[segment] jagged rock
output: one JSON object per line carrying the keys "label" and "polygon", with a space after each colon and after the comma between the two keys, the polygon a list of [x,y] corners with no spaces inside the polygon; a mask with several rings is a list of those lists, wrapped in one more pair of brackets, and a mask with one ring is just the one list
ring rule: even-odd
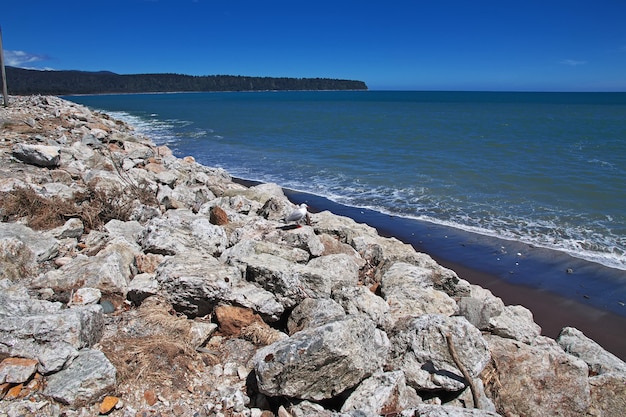
{"label": "jagged rock", "polygon": [[354,317],[329,323],[319,327],[303,330],[286,339],[260,349],[254,357],[254,367],[260,393],[270,396],[285,396],[313,400],[320,400],[332,398],[355,386],[379,369],[389,347],[389,341],[384,333],[377,329],[372,321],[363,317]]}
{"label": "jagged rock", "polygon": [[415,408],[407,409],[400,413],[400,416],[405,417],[412,417],[416,416],[425,417],[501,417],[499,414],[489,411],[477,409],[469,409],[458,407],[442,405],[444,406],[427,404],[421,404]]}
{"label": "jagged rock", "polygon": [[47,377],[47,382],[43,393],[62,403],[74,406],[81,406],[91,404],[100,400],[107,394],[114,392],[116,380],[116,370],[103,353],[93,349],[84,349],[79,352],[77,357],[67,368]]}
{"label": "jagged rock", "polygon": [[540,337],[535,340],[534,345],[530,346],[519,341],[493,336],[486,336],[493,361],[485,371],[487,378],[485,389],[500,413],[504,415],[544,416],[548,415],[573,416],[586,415],[591,400],[587,366],[584,361],[566,353],[552,340]]}
{"label": "jagged rock", "polygon": [[622,374],[603,374],[589,378],[591,401],[587,415],[601,417],[622,416],[626,416],[626,375]]}
{"label": "jagged rock", "polygon": [[330,298],[331,290],[331,280],[325,271],[303,265],[291,263],[282,258],[266,254],[248,256],[243,261],[247,265],[246,272],[246,279],[255,282],[268,291],[274,294],[279,302],[286,308],[293,307],[307,297],[320,298]]}
{"label": "jagged rock", "polygon": [[363,314],[368,316],[371,320],[375,322],[377,326],[384,329],[391,326],[392,321],[389,310],[389,305],[380,297],[371,292],[370,290],[362,286],[346,286],[332,290],[332,298],[341,305],[347,314],[354,315]]}
{"label": "jagged rock", "polygon": [[131,301],[136,305],[140,305],[143,301],[145,299],[151,296],[158,294],[159,288],[159,284],[154,274],[143,273],[135,275],[127,287],[127,299]]}
{"label": "jagged rock", "polygon": [[17,281],[30,275],[36,268],[35,257],[30,247],[24,242],[13,237],[0,238],[0,279],[8,279],[13,281]]}
{"label": "jagged rock", "polygon": [[144,227],[137,221],[123,221],[115,219],[112,219],[104,225],[105,230],[107,231],[111,239],[114,239],[120,237],[125,239],[129,243],[133,244],[137,244],[138,239],[140,238],[143,232]]}
{"label": "jagged rock", "polygon": [[63,310],[61,304],[31,299],[24,296],[13,296],[9,294],[0,294],[0,316],[4,318],[0,322],[0,353],[39,360],[39,370],[42,374],[59,370],[67,362],[75,357],[79,349],[92,346],[99,340],[102,335],[104,325],[102,311],[100,305],[92,305]]}
{"label": "jagged rock", "polygon": [[[290,262],[299,263],[306,263],[310,257],[309,253],[301,249],[284,246],[270,242],[267,242],[245,239],[240,242],[225,250],[220,257],[221,262],[229,263],[234,265],[241,264],[240,260],[244,259],[249,256],[263,253],[280,257]],[[245,268],[245,263],[242,267]]]}
{"label": "jagged rock", "polygon": [[102,295],[100,289],[83,287],[84,288],[80,288],[73,293],[70,302],[70,306],[82,306],[86,305],[95,304],[99,302]]}
{"label": "jagged rock", "polygon": [[467,384],[449,352],[445,335],[449,333],[460,361],[472,377],[479,375],[489,361],[490,356],[487,344],[479,330],[474,327],[463,317],[450,317],[429,314],[400,323],[390,332],[391,347],[385,369],[403,370],[408,384],[417,390],[440,390],[457,391],[463,389]]}
{"label": "jagged rock", "polygon": [[220,226],[227,224],[229,223],[228,217],[226,213],[222,208],[218,206],[213,206],[210,211],[210,215],[209,219],[211,223],[212,224]]}
{"label": "jagged rock", "polygon": [[13,150],[13,156],[26,163],[42,167],[57,167],[60,162],[60,146],[33,145],[19,143],[14,145]]}
{"label": "jagged rock", "polygon": [[276,300],[274,295],[242,279],[241,273],[238,268],[222,264],[212,256],[190,251],[166,259],[158,268],[156,277],[160,284],[163,296],[169,300],[177,310],[191,317],[202,316],[209,314],[219,302],[228,302],[251,308],[265,318],[272,321],[277,321],[285,309]]}
{"label": "jagged rock", "polygon": [[529,344],[541,333],[541,327],[534,322],[532,312],[522,306],[517,305],[515,306],[506,306],[503,311],[498,315],[489,319],[489,326],[492,333],[501,337],[514,339]]}
{"label": "jagged rock", "polygon": [[304,226],[299,228],[284,230],[280,228],[276,228],[264,236],[263,240],[290,247],[303,249],[309,253],[314,257],[321,256],[324,250],[324,246],[312,227],[308,226]]}
{"label": "jagged rock", "polygon": [[188,209],[169,210],[164,216],[150,220],[146,225],[142,235],[139,240],[145,252],[167,255],[173,255],[193,249],[200,248],[207,254],[218,254],[227,248],[227,237],[223,228],[210,223],[208,218],[195,215]]}
{"label": "jagged rock", "polygon": [[58,269],[50,271],[34,280],[33,285],[38,288],[50,287],[59,290],[70,290],[83,287],[97,288],[103,292],[125,294],[132,274],[131,268],[134,263],[136,248],[124,240],[113,242],[95,256],[78,258]]}
{"label": "jagged rock", "polygon": [[499,315],[504,311],[505,306],[501,299],[493,295],[490,291],[476,285],[472,285],[470,295],[465,297],[461,297],[457,303],[459,310],[459,314],[465,317],[468,321],[481,330],[488,330],[490,325],[490,319]]}
{"label": "jagged rock", "polygon": [[317,327],[343,318],[347,315],[341,305],[330,299],[325,298],[319,299],[311,298],[307,298],[295,307],[289,316],[287,323],[287,327],[290,335],[295,333],[304,329]]}
{"label": "jagged rock", "polygon": [[383,276],[381,282],[381,295],[388,303],[392,320],[397,321],[409,317],[416,317],[426,314],[441,314],[450,316],[456,313],[457,309],[456,302],[445,293],[434,288],[433,278],[434,270],[397,261]]}
{"label": "jagged rock", "polygon": [[583,360],[588,365],[591,372],[599,375],[607,373],[620,373],[626,375],[626,363],[604,349],[595,342],[584,335],[580,330],[570,327],[565,327],[560,333],[557,339],[557,343],[567,352]]}
{"label": "jagged rock", "polygon": [[36,372],[38,364],[37,360],[33,359],[10,357],[3,360],[0,364],[0,384],[9,383],[23,383],[29,380]]}
{"label": "jagged rock", "polygon": [[413,388],[406,385],[405,377],[403,371],[395,371],[376,374],[363,381],[347,399],[341,407],[341,412],[350,412],[354,415],[374,416],[396,414],[407,408],[415,407],[419,405],[422,401]]}
{"label": "jagged rock", "polygon": [[50,230],[48,233],[57,239],[75,238],[78,239],[83,235],[84,231],[84,225],[81,219],[76,218],[72,218],[67,220],[63,226]]}
{"label": "jagged rock", "polygon": [[306,266],[325,271],[330,281],[331,288],[334,288],[348,286],[355,286],[358,284],[359,264],[353,257],[343,254],[335,254],[331,255],[321,256],[311,259]]}
{"label": "jagged rock", "polygon": [[202,346],[217,329],[218,325],[217,324],[204,321],[200,321],[196,319],[197,320],[192,321],[190,327],[190,341],[191,345],[195,348]]}
{"label": "jagged rock", "polygon": [[[58,254],[59,248],[59,243],[55,238],[45,236],[40,233],[34,231],[28,227],[18,223],[10,223],[0,222],[0,242],[11,238],[23,242],[26,247],[34,254],[36,262],[44,262],[53,258]],[[0,259],[3,257],[0,253]]]}

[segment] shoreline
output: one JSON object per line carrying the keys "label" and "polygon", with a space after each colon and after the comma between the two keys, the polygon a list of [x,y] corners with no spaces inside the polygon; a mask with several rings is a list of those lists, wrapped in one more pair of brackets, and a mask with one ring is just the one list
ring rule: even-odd
{"label": "shoreline", "polygon": [[[328,210],[334,214],[348,217],[377,229],[381,236],[394,237],[405,243],[411,244],[417,251],[427,253],[439,264],[456,272],[459,277],[489,290],[507,305],[521,305],[532,311],[535,322],[541,326],[543,335],[555,339],[563,327],[574,327],[580,330],[622,360],[626,359],[626,338],[622,336],[626,323],[626,307],[620,304],[619,294],[602,294],[608,286],[599,284],[597,288],[585,288],[579,281],[588,262],[553,250],[532,247],[523,243],[498,239],[417,220],[388,215],[380,212],[343,205],[313,194],[283,188],[285,194],[294,204],[307,203],[311,212]],[[621,271],[598,265],[604,280],[616,279]],[[262,182],[233,177],[233,181],[246,186],[254,186]],[[502,267],[500,271],[490,269],[495,261],[485,257],[497,257]],[[500,241],[506,246],[506,253],[497,250],[494,243]],[[608,297],[612,305],[606,305]],[[555,268],[561,271],[555,274]]]}

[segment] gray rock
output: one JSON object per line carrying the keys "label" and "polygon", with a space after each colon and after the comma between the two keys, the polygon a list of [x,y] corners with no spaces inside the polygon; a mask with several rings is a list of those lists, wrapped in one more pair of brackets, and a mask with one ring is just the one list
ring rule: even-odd
{"label": "gray rock", "polygon": [[450,316],[456,313],[457,309],[456,302],[445,293],[434,288],[433,275],[436,271],[402,262],[397,262],[391,266],[381,279],[381,295],[389,305],[391,317],[394,322],[409,317],[416,317],[426,314],[441,314]]}
{"label": "gray rock", "polygon": [[44,262],[53,258],[58,254],[59,244],[57,240],[51,237],[46,236],[34,231],[28,227],[18,223],[10,223],[0,222],[0,241],[8,238],[12,238],[17,240],[23,242],[25,246],[31,250],[34,255],[37,262]]}
{"label": "gray rock", "polygon": [[301,249],[284,246],[270,242],[259,241],[248,239],[244,239],[224,251],[220,256],[220,260],[225,263],[229,263],[235,265],[240,264],[239,260],[244,259],[249,256],[263,253],[280,257],[290,262],[297,263],[306,263],[310,257],[309,253]]}
{"label": "gray rock", "polygon": [[99,340],[103,333],[104,324],[101,306],[93,305],[68,309],[62,309],[60,304],[31,299],[26,297],[17,297],[0,293],[0,353],[39,360],[39,372],[48,373],[58,370],[68,361],[75,357],[79,349],[92,346]]}
{"label": "gray rock", "polygon": [[479,330],[474,327],[463,317],[448,317],[440,315],[425,315],[398,325],[391,331],[390,338],[391,347],[385,369],[396,369],[404,371],[408,384],[417,390],[440,390],[457,391],[463,389],[467,384],[452,358],[447,345],[445,335],[449,333],[460,361],[472,377],[477,377],[489,361],[490,356],[487,344]]}
{"label": "gray rock", "polygon": [[148,222],[139,241],[145,252],[172,255],[190,250],[201,250],[206,253],[219,255],[227,246],[227,237],[223,227],[212,225],[207,217],[197,216],[187,209],[169,210],[163,217],[153,219]]}
{"label": "gray rock", "polygon": [[306,266],[317,269],[325,272],[326,276],[330,279],[331,288],[334,288],[348,286],[355,286],[358,284],[359,276],[359,265],[355,258],[351,256],[343,254],[333,254],[331,255],[321,256],[311,259]]}
{"label": "gray rock", "polygon": [[137,244],[138,239],[140,238],[143,232],[143,226],[137,221],[124,221],[113,219],[106,223],[104,227],[109,234],[109,236],[113,239],[120,237],[124,238],[128,242],[132,244]]}
{"label": "gray rock", "polygon": [[18,143],[14,145],[12,152],[14,157],[28,164],[44,167],[57,167],[60,162],[60,147],[56,146],[37,145],[33,145]]}
{"label": "gray rock", "polygon": [[502,337],[514,339],[529,344],[541,333],[541,327],[534,323],[532,312],[522,306],[517,305],[515,306],[506,306],[499,316],[492,317],[489,321],[489,329],[494,334]]}
{"label": "gray rock", "polygon": [[276,342],[259,350],[253,359],[258,386],[261,393],[270,396],[285,396],[313,400],[320,400],[332,398],[353,387],[380,369],[389,347],[389,341],[384,333],[376,329],[373,322],[363,317],[355,317],[333,322],[316,328],[303,330],[295,334],[288,339]]}
{"label": "gray rock", "polygon": [[358,411],[359,415],[372,416],[387,415],[400,412],[405,409],[418,406],[422,401],[413,388],[407,386],[404,374],[400,371],[378,373],[364,380],[348,398],[341,407],[341,412],[350,412],[355,415],[354,411]]}
{"label": "gray rock", "polygon": [[116,384],[116,369],[101,351],[90,349],[85,349],[80,351],[76,359],[65,369],[47,377],[47,382],[43,394],[63,403],[76,407],[92,404],[100,400],[106,395],[114,392]]}
{"label": "gray rock", "polygon": [[374,321],[378,327],[384,329],[390,327],[392,322],[389,310],[389,305],[380,297],[371,292],[369,289],[363,286],[344,286],[346,287],[337,288],[332,291],[332,298],[341,305],[347,314],[352,315],[364,314]]}
{"label": "gray rock", "polygon": [[246,279],[255,282],[268,291],[274,294],[279,302],[286,308],[294,307],[304,299],[309,297],[318,298],[330,298],[331,290],[331,281],[324,271],[304,265],[294,264],[276,256],[265,254],[260,254],[247,257],[241,261],[246,264]]}
{"label": "gray rock", "polygon": [[67,220],[63,226],[51,230],[47,233],[57,239],[62,239],[71,238],[78,239],[83,235],[84,231],[84,224],[80,219],[76,218],[72,218]]}
{"label": "gray rock", "polygon": [[490,327],[490,319],[499,315],[504,311],[505,306],[501,299],[493,295],[490,291],[476,285],[472,285],[470,295],[466,297],[461,297],[457,302],[459,310],[459,314],[465,317],[473,325],[481,330],[488,330]]}
{"label": "gray rock", "polygon": [[565,327],[560,333],[557,339],[557,343],[567,352],[581,359],[588,365],[591,372],[601,375],[607,373],[618,373],[626,375],[626,363],[614,355],[608,352],[591,339],[585,336],[580,330],[570,327]]}
{"label": "gray rock", "polygon": [[159,283],[153,274],[143,273],[134,276],[127,287],[127,299],[131,301],[136,305],[140,305],[145,298],[158,294],[159,288]]}
{"label": "gray rock", "polygon": [[594,416],[608,417],[615,416],[626,416],[626,376],[622,373],[618,374],[614,373],[608,373],[589,378],[591,401],[590,407],[587,415]]}
{"label": "gray rock", "polygon": [[405,410],[399,415],[403,417],[412,417],[416,416],[425,417],[501,417],[501,415],[494,412],[477,409],[470,409],[444,405],[421,404],[415,408]]}
{"label": "gray rock", "polygon": [[346,315],[341,305],[330,299],[321,299],[307,298],[295,307],[288,318],[287,326],[290,336],[295,333],[304,329],[318,327],[336,320],[343,319]]}
{"label": "gray rock", "polygon": [[285,309],[276,300],[274,295],[242,279],[241,273],[238,268],[220,263],[216,258],[198,252],[188,251],[165,260],[157,269],[156,278],[160,285],[162,295],[171,302],[175,309],[191,317],[202,316],[209,314],[219,302],[229,302],[250,308],[272,321],[278,320]]}
{"label": "gray rock", "polygon": [[50,287],[61,290],[70,290],[82,287],[92,287],[108,293],[114,293],[125,294],[132,273],[132,269],[135,259],[136,249],[123,240],[118,242],[113,242],[95,256],[77,258],[58,269],[50,271],[34,280],[33,285],[38,288]]}
{"label": "gray rock", "polygon": [[308,252],[314,257],[321,256],[324,250],[324,246],[312,227],[308,226],[304,226],[299,228],[284,230],[280,228],[276,228],[263,236],[263,240],[279,244],[285,246],[302,249]]}

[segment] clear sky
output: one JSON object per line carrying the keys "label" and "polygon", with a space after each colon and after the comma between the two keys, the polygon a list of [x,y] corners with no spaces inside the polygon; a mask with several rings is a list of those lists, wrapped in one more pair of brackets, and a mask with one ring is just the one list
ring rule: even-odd
{"label": "clear sky", "polygon": [[370,89],[556,91],[626,91],[626,0],[405,0],[314,1],[232,0],[96,0],[66,1],[5,0],[0,8],[0,22],[7,65],[42,69],[100,71],[105,70],[123,74],[168,72],[195,75],[232,75],[339,78],[365,81]]}

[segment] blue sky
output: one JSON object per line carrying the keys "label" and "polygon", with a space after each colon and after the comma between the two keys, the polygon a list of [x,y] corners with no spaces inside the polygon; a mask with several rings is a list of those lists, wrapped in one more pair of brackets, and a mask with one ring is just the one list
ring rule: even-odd
{"label": "blue sky", "polygon": [[0,14],[6,64],[28,68],[96,71],[107,70],[122,74],[171,72],[194,75],[228,74],[235,75],[338,78],[364,80],[371,89],[550,91],[626,91],[626,0],[561,1],[541,0],[491,1],[472,0],[357,1],[141,0],[23,1],[4,1]]}

